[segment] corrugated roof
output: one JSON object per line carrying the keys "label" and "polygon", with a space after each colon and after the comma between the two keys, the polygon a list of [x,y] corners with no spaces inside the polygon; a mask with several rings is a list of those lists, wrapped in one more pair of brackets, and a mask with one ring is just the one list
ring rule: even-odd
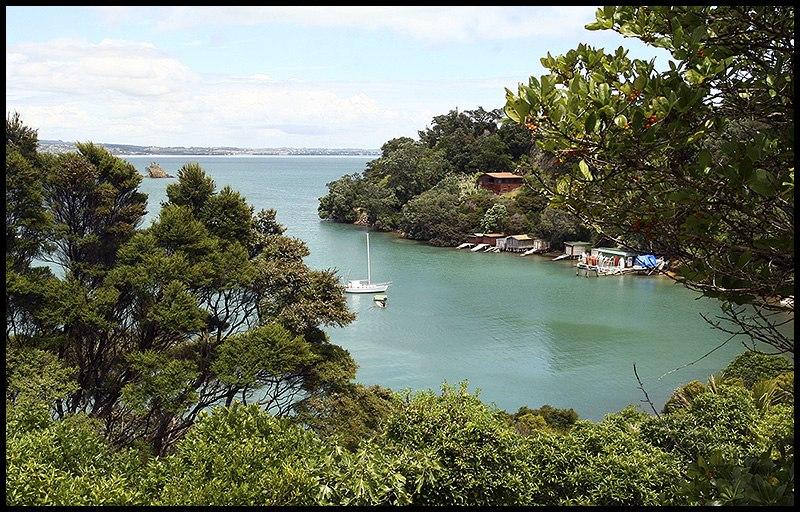
{"label": "corrugated roof", "polygon": [[502,237],[506,235],[499,233],[498,233],[487,233],[482,236],[487,237]]}
{"label": "corrugated roof", "polygon": [[622,256],[631,256],[636,255],[636,253],[627,251],[623,249],[615,248],[609,248],[604,247],[600,248],[595,248],[596,251],[611,254]]}
{"label": "corrugated roof", "polygon": [[576,241],[567,241],[563,244],[572,246],[577,245],[588,245],[592,244],[590,242]]}
{"label": "corrugated roof", "polygon": [[494,178],[522,178],[522,176],[509,172],[488,172],[483,174],[490,176]]}
{"label": "corrugated roof", "polygon": [[529,236],[525,234],[523,235],[514,235],[510,237],[513,238],[517,240],[531,240],[533,239]]}

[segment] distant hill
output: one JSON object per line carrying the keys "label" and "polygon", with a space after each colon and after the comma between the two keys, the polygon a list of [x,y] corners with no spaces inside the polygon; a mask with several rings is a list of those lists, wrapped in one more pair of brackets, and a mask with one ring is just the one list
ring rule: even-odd
{"label": "distant hill", "polygon": [[[96,143],[116,155],[128,156],[157,154],[161,155],[295,155],[306,156],[319,155],[342,156],[367,156],[380,155],[380,149],[347,148],[258,148],[218,147],[171,147],[143,146],[107,143]],[[52,153],[62,153],[75,150],[74,143],[57,140],[39,140],[39,147],[40,151]]]}

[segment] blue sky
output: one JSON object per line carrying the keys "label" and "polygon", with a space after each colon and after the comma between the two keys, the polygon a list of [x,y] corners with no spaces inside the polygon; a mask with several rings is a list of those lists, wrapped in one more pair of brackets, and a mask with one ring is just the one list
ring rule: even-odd
{"label": "blue sky", "polygon": [[538,60],[549,51],[554,55],[568,51],[581,42],[610,49],[623,45],[633,57],[667,59],[664,52],[609,31],[590,32],[581,27],[594,19],[594,7],[193,7],[6,7],[6,109],[19,111],[25,122],[39,129],[40,138],[154,145],[277,147],[353,147],[376,148],[391,137],[413,136],[430,122],[431,117],[453,109],[496,108],[504,103],[504,87],[515,89],[517,83],[544,72]]}

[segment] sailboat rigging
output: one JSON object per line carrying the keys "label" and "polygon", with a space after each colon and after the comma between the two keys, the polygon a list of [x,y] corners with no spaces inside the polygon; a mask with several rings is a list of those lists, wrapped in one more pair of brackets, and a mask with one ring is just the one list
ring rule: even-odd
{"label": "sailboat rigging", "polygon": [[371,269],[369,243],[369,234],[367,231],[366,236],[367,262],[367,267],[368,275],[366,280],[350,280],[345,287],[345,293],[376,293],[385,292],[388,288],[391,282],[373,283],[371,281]]}

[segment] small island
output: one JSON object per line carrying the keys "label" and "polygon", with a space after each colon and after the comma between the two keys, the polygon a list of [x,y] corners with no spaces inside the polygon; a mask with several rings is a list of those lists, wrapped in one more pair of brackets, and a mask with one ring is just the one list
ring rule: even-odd
{"label": "small island", "polygon": [[166,172],[160,165],[155,162],[151,162],[149,166],[146,169],[150,178],[175,178]]}

